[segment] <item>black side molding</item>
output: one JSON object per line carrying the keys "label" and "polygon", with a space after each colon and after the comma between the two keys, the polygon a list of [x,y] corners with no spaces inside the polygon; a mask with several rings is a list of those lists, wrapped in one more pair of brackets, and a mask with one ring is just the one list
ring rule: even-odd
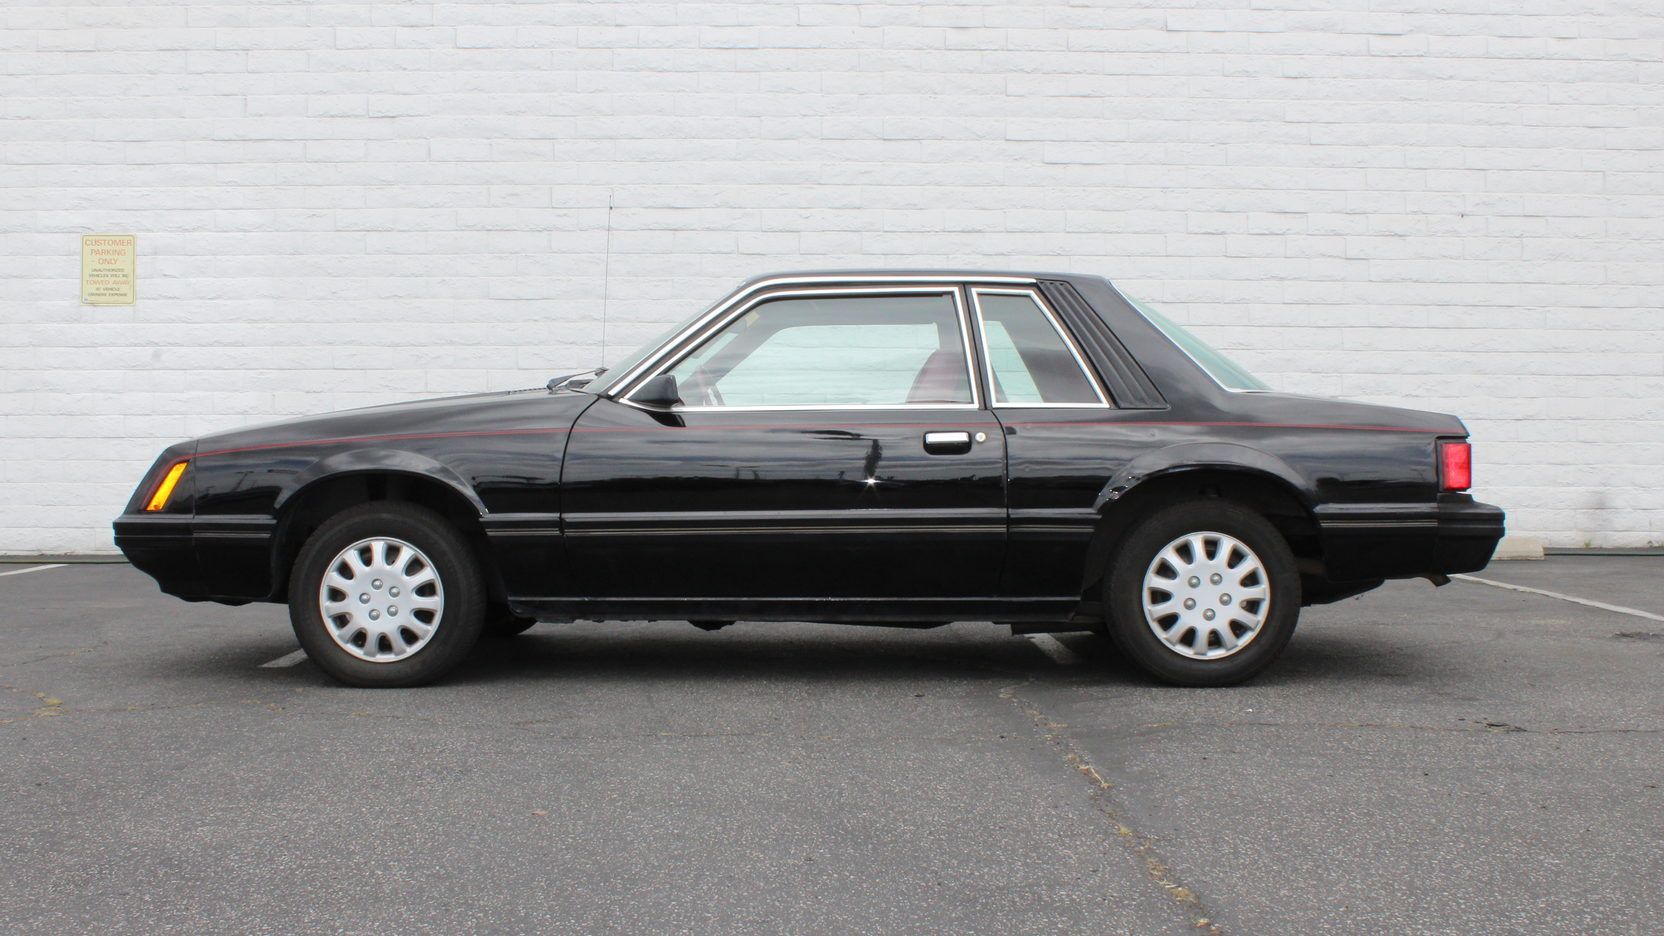
{"label": "black side molding", "polygon": [[1063,319],[1064,323],[1075,336],[1109,391],[1116,406],[1123,409],[1162,409],[1168,405],[1149,378],[1124,346],[1069,283],[1055,280],[1039,280],[1038,285],[1045,298]]}

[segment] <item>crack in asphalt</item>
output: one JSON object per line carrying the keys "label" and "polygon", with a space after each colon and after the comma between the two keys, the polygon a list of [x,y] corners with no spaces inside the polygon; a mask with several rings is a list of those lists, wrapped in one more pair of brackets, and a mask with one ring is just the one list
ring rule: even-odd
{"label": "crack in asphalt", "polygon": [[1212,918],[1203,900],[1194,889],[1180,881],[1158,849],[1154,838],[1139,831],[1121,817],[1122,810],[1113,800],[1114,784],[1104,779],[1085,752],[1080,749],[1066,733],[1067,725],[1053,720],[1033,701],[1019,694],[1019,689],[1034,682],[1031,678],[1005,686],[999,692],[999,697],[1011,703],[1027,716],[1044,742],[1058,751],[1063,762],[1075,770],[1089,784],[1088,795],[1090,802],[1113,826],[1117,840],[1125,850],[1142,864],[1148,876],[1174,904],[1182,908],[1187,924],[1197,931],[1216,935],[1225,933],[1222,925]]}
{"label": "crack in asphalt", "polygon": [[56,659],[62,659],[94,652],[106,645],[107,642],[102,642],[93,646],[71,648],[66,650],[57,650],[34,657],[10,661],[10,665],[17,666],[25,666]]}
{"label": "crack in asphalt", "polygon": [[1562,727],[1532,728],[1500,721],[1485,720],[1472,722],[1469,726],[1425,725],[1411,723],[1333,722],[1285,722],[1254,720],[1221,720],[1202,722],[1159,722],[1140,725],[1141,730],[1154,730],[1212,728],[1280,728],[1346,730],[1387,730],[1466,734],[1621,735],[1641,735],[1664,734],[1664,729],[1628,728],[1574,728]]}
{"label": "crack in asphalt", "polygon": [[[32,696],[41,704],[30,712],[24,715],[0,718],[0,725],[8,724],[46,717],[61,717],[68,712],[61,700],[42,691],[32,691]],[[15,686],[5,685],[0,688],[10,692],[17,692],[24,691]]]}

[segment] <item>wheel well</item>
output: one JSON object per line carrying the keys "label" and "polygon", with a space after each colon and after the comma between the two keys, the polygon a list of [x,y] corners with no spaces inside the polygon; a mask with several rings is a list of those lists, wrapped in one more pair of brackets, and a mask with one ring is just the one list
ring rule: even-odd
{"label": "wheel well", "polygon": [[414,504],[432,510],[454,525],[475,548],[492,600],[501,600],[504,591],[501,579],[489,557],[484,529],[477,509],[467,498],[442,481],[419,475],[396,472],[362,472],[326,477],[310,484],[293,495],[280,509],[272,559],[273,598],[281,601],[286,596],[291,569],[305,541],[332,516],[349,507],[368,502],[393,501]]}
{"label": "wheel well", "polygon": [[1098,605],[1098,592],[1112,557],[1122,541],[1145,517],[1174,504],[1213,498],[1234,502],[1263,515],[1283,536],[1293,553],[1303,579],[1322,575],[1322,553],[1316,520],[1292,487],[1280,479],[1253,471],[1225,469],[1193,469],[1152,477],[1106,507],[1089,550],[1082,585],[1082,599],[1089,607]]}

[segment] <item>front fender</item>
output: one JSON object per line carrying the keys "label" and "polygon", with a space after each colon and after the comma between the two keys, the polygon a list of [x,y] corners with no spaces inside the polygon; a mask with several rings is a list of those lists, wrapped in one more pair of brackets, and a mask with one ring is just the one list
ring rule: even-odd
{"label": "front fender", "polygon": [[1182,442],[1136,456],[1109,479],[1095,500],[1094,509],[1101,513],[1140,485],[1154,478],[1185,470],[1212,469],[1247,471],[1272,477],[1292,488],[1309,507],[1311,483],[1283,460],[1261,450],[1237,442]]}
{"label": "front fender", "polygon": [[372,473],[413,475],[435,480],[445,485],[467,501],[482,516],[487,513],[487,508],[471,486],[455,471],[433,458],[406,450],[378,448],[350,450],[331,454],[289,477],[282,486],[274,502],[273,509],[280,512],[287,503],[313,483],[346,475]]}

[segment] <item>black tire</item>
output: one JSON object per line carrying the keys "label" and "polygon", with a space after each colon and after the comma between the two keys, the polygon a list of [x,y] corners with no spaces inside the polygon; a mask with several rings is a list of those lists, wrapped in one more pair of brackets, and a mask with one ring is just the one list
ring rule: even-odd
{"label": "black tire", "polygon": [[[481,635],[485,618],[486,589],[478,561],[464,538],[438,514],[419,506],[397,502],[377,502],[352,507],[331,517],[303,544],[292,571],[288,595],[291,621],[298,639],[311,660],[338,681],[358,687],[409,687],[437,680],[465,659]],[[437,622],[427,642],[404,657],[383,662],[361,659],[337,643],[323,617],[319,596],[332,562],[353,543],[376,537],[396,538],[414,547],[429,559],[443,590]]]}
{"label": "black tire", "polygon": [[492,605],[488,607],[483,636],[490,639],[507,639],[520,635],[538,623],[536,618],[516,615],[506,606]]}
{"label": "black tire", "polygon": [[[1225,686],[1245,681],[1268,667],[1284,649],[1296,629],[1301,603],[1301,583],[1292,552],[1281,534],[1263,516],[1230,501],[1212,500],[1179,504],[1158,511],[1138,524],[1118,548],[1105,581],[1104,605],[1108,610],[1107,632],[1119,649],[1148,673],[1169,684],[1197,687]],[[1263,622],[1237,651],[1212,659],[1196,659],[1168,646],[1146,620],[1143,591],[1144,577],[1163,550],[1183,536],[1202,532],[1222,533],[1239,541],[1257,556],[1266,576],[1269,605]],[[1201,630],[1190,630],[1188,643],[1205,643],[1205,652],[1223,652],[1224,645]]]}

